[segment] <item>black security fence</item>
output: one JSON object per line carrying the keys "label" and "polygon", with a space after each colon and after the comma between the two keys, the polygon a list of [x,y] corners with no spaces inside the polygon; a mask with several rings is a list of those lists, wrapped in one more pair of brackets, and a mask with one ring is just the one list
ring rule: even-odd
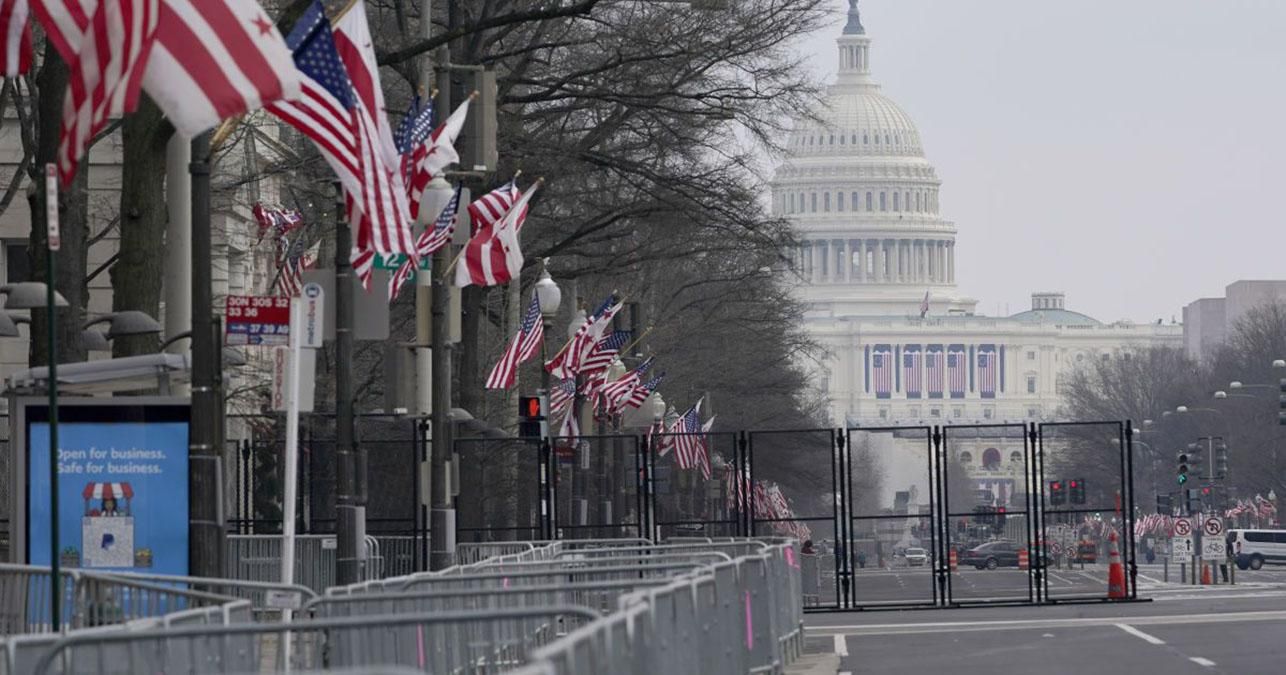
{"label": "black security fence", "polygon": [[806,543],[800,556],[806,609],[835,610],[1076,602],[1138,599],[1133,576],[1133,500],[1130,425],[1125,422],[1099,422],[781,430],[645,436],[618,435],[546,440],[466,439],[454,443],[462,469],[462,491],[456,502],[460,541],[497,541],[539,538],[789,536]]}

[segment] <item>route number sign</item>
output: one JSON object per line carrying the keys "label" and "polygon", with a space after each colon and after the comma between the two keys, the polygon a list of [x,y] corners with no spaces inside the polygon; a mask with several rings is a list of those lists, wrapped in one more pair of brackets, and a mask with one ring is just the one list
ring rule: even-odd
{"label": "route number sign", "polygon": [[1222,534],[1223,530],[1223,525],[1221,520],[1217,517],[1208,517],[1204,522],[1203,528],[1206,535],[1215,536]]}
{"label": "route number sign", "polygon": [[1194,549],[1193,539],[1189,536],[1176,536],[1171,541],[1172,550],[1171,552],[1172,562],[1181,563],[1187,563],[1192,561]]}
{"label": "route number sign", "polygon": [[288,345],[291,297],[253,296],[235,296],[229,295],[226,302],[226,325],[225,344],[230,345],[257,345],[270,346]]}
{"label": "route number sign", "polygon": [[1175,521],[1174,526],[1174,533],[1176,537],[1190,537],[1192,530],[1192,524],[1190,520],[1183,518]]}

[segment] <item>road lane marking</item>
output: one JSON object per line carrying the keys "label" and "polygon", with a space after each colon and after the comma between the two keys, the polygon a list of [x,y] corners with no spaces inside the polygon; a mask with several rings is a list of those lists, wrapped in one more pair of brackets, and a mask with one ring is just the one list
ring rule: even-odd
{"label": "road lane marking", "polygon": [[847,646],[846,636],[842,634],[837,634],[833,636],[834,638],[834,653],[841,657],[847,657],[849,654]]}
{"label": "road lane marking", "polygon": [[1190,657],[1189,660],[1202,666],[1207,667],[1211,667],[1216,665],[1214,661],[1201,657]]}
{"label": "road lane marking", "polygon": [[1119,623],[1115,626],[1128,633],[1146,641],[1154,645],[1162,645],[1166,644],[1165,641],[1135,628],[1127,624]]}
{"label": "road lane marking", "polygon": [[[808,627],[809,633],[824,633],[842,632],[852,635],[866,635],[950,632],[973,632],[997,630],[1013,630],[1070,627],[1112,626],[1121,622],[1122,617],[1112,617],[1049,619],[1003,620],[980,622],[942,622],[897,624],[815,625]],[[1286,611],[1273,610],[1229,614],[1215,613],[1211,614],[1159,615],[1132,617],[1128,619],[1131,625],[1173,625],[1235,623],[1263,621],[1286,621]]]}

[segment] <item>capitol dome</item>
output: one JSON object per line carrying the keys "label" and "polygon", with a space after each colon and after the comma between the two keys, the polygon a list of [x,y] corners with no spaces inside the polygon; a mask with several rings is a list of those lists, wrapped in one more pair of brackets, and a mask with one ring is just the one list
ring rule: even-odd
{"label": "capitol dome", "polygon": [[938,200],[939,179],[933,166],[925,158],[920,135],[910,116],[871,78],[871,43],[861,22],[856,0],[850,0],[848,19],[838,40],[838,73],[816,118],[799,120],[787,139],[788,157],[777,170],[773,182],[773,212],[791,219],[802,242],[791,254],[803,282],[801,292],[815,315],[894,315],[918,312],[927,293],[933,313],[972,313],[975,303],[955,291],[955,227],[940,216]]}

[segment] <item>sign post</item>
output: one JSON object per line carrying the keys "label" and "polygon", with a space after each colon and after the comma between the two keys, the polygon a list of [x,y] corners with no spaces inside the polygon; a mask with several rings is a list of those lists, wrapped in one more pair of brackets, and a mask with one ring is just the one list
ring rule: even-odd
{"label": "sign post", "polygon": [[48,162],[45,166],[45,188],[47,232],[46,300],[48,340],[48,370],[47,386],[49,401],[49,454],[51,519],[50,523],[51,561],[51,619],[53,630],[58,633],[62,629],[61,604],[64,594],[61,586],[58,513],[59,515],[58,486],[58,391],[55,298],[55,254],[60,248],[60,228],[59,224],[57,172],[55,164]]}

